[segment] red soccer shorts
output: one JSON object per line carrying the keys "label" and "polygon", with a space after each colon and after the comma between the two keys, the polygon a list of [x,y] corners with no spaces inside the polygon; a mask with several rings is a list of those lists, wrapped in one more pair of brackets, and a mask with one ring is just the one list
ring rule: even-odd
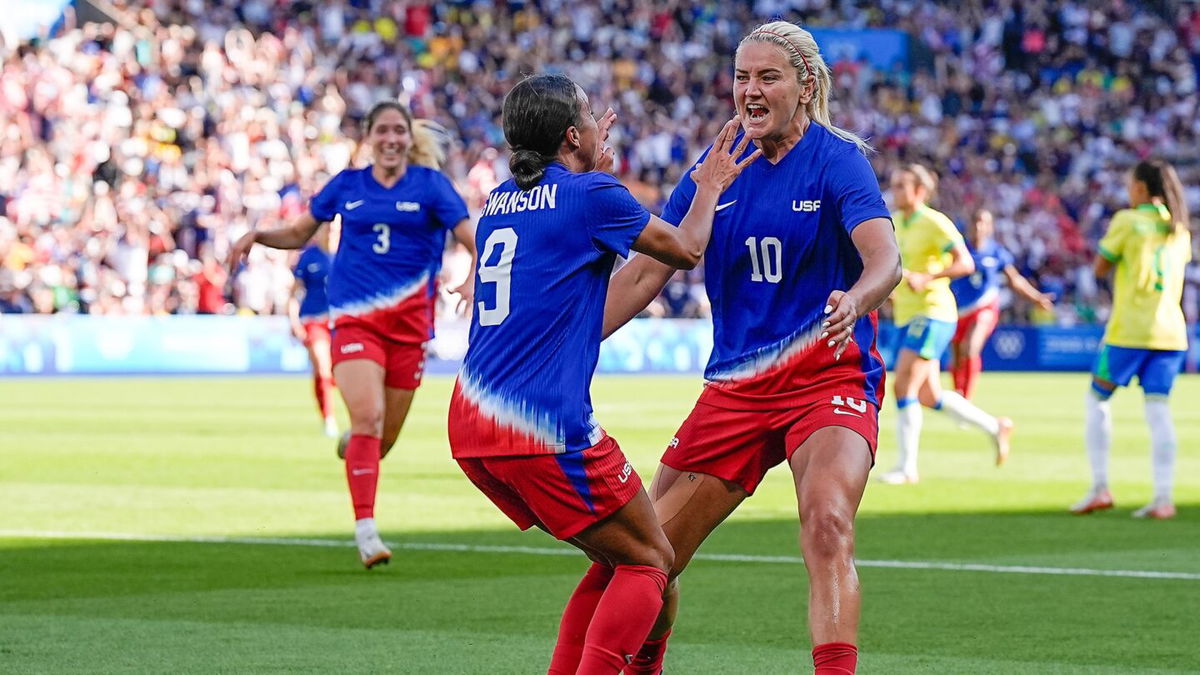
{"label": "red soccer shorts", "polygon": [[642,488],[641,480],[613,438],[606,435],[598,444],[582,451],[559,454],[466,458],[457,460],[467,477],[507,516],[522,530],[539,523],[559,540],[567,540],[614,513],[635,497]]}
{"label": "red soccer shorts", "polygon": [[385,387],[414,390],[420,385],[425,363],[424,344],[402,343],[388,339],[375,329],[365,324],[352,323],[338,326],[333,330],[331,348],[333,367],[345,361],[364,359],[377,363],[385,369]]}
{"label": "red soccer shorts", "polygon": [[745,411],[722,408],[699,401],[670,443],[660,462],[679,471],[705,473],[736,483],[752,495],[769,469],[787,460],[814,432],[827,427],[845,427],[865,438],[874,463],[878,437],[878,411],[875,405],[862,399],[832,395],[824,390],[798,405],[786,409]]}
{"label": "red soccer shorts", "polygon": [[990,336],[998,324],[999,320],[999,302],[998,298],[992,302],[959,317],[955,333],[952,339],[951,344],[960,344],[965,341],[969,332],[975,324],[980,324],[986,332],[986,336]]}
{"label": "red soccer shorts", "polygon": [[331,342],[331,332],[327,320],[306,321],[302,323],[305,336],[304,343],[306,347],[312,345],[318,341]]}

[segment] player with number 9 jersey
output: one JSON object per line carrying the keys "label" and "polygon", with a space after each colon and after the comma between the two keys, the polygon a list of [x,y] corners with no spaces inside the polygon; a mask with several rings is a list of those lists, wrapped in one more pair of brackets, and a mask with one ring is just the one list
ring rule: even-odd
{"label": "player with number 9 jersey", "polygon": [[477,228],[478,265],[476,302],[468,350],[455,387],[448,417],[451,452],[469,479],[522,530],[537,525],[582,549],[595,562],[566,606],[549,673],[620,673],[645,639],[661,606],[672,554],[636,471],[593,416],[589,387],[598,357],[606,291],[616,258],[636,250],[676,267],[694,267],[708,239],[718,194],[757,154],[739,163],[733,141],[736,121],[727,122],[711,158],[696,169],[697,182],[704,185],[684,223],[678,229],[651,215],[614,177],[593,169],[611,166],[612,155],[599,149],[615,116],[611,111],[594,121],[586,95],[569,79],[558,74],[526,78],[504,100],[504,135],[513,149],[513,177],[490,193]]}

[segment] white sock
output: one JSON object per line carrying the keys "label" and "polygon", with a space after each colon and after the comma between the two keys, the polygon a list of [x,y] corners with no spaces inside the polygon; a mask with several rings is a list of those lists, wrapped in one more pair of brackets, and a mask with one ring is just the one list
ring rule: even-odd
{"label": "white sock", "polygon": [[898,409],[897,437],[899,454],[897,467],[908,475],[913,476],[917,475],[917,464],[919,449],[919,442],[923,419],[922,406],[914,399],[906,406]]}
{"label": "white sock", "polygon": [[1145,413],[1151,436],[1153,477],[1155,502],[1172,502],[1173,475],[1177,446],[1176,436],[1167,398],[1159,395],[1147,395],[1144,404]]}
{"label": "white sock", "polygon": [[1093,490],[1107,489],[1108,484],[1108,464],[1111,444],[1112,426],[1110,404],[1108,400],[1102,400],[1097,392],[1089,388],[1086,397],[1086,413],[1085,442],[1093,477]]}
{"label": "white sock", "polygon": [[377,533],[377,530],[375,522],[373,518],[364,518],[356,520],[355,526],[356,537],[365,537]]}
{"label": "white sock", "polygon": [[939,409],[948,414],[957,421],[971,425],[994,437],[999,431],[1000,427],[997,419],[976,406],[955,392],[945,391],[942,395]]}

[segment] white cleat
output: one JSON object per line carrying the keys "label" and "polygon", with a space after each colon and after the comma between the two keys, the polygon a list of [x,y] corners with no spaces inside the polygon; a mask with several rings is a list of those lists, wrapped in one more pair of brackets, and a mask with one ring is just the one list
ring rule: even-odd
{"label": "white cleat", "polygon": [[339,436],[339,432],[336,419],[332,417],[324,418],[323,427],[323,432],[326,437],[331,438],[335,438]]}
{"label": "white cleat", "polygon": [[389,563],[392,556],[391,552],[382,541],[377,531],[370,531],[365,533],[356,533],[356,541],[359,551],[361,560],[366,569],[371,569],[377,565]]}
{"label": "white cleat", "polygon": [[1149,504],[1133,512],[1132,517],[1142,519],[1167,520],[1173,518],[1176,514],[1176,508],[1171,502],[1163,500],[1156,499]]}
{"label": "white cleat", "polygon": [[1111,494],[1107,488],[1093,488],[1086,496],[1070,508],[1071,513],[1077,515],[1084,515],[1103,510],[1113,509],[1114,503]]}
{"label": "white cleat", "polygon": [[1013,422],[1010,418],[1004,417],[998,417],[997,421],[999,425],[999,430],[993,438],[995,443],[995,463],[998,468],[1006,462],[1010,452],[1010,441],[1014,426]]}
{"label": "white cleat", "polygon": [[878,481],[882,483],[893,485],[916,484],[919,480],[918,476],[915,472],[910,474],[901,469],[894,469],[878,476]]}

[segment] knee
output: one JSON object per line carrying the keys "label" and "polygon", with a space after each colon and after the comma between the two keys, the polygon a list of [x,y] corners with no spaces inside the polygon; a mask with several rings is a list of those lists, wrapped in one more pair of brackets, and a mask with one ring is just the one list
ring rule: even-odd
{"label": "knee", "polygon": [[927,389],[923,388],[918,395],[919,401],[922,406],[929,408],[935,408],[939,403],[938,399],[934,397],[933,393]]}
{"label": "knee", "polygon": [[678,572],[674,568],[674,564],[675,556],[672,548],[664,537],[664,541],[656,543],[649,552],[647,565],[652,566],[664,572],[670,577],[677,576]]}
{"label": "knee", "polygon": [[349,412],[351,419],[352,432],[377,436],[381,436],[382,432],[384,416],[382,406],[375,404],[361,404],[350,408]]}
{"label": "knee", "polygon": [[803,557],[810,561],[827,561],[853,557],[854,539],[853,515],[834,509],[822,509],[809,515],[803,520],[801,536]]}

